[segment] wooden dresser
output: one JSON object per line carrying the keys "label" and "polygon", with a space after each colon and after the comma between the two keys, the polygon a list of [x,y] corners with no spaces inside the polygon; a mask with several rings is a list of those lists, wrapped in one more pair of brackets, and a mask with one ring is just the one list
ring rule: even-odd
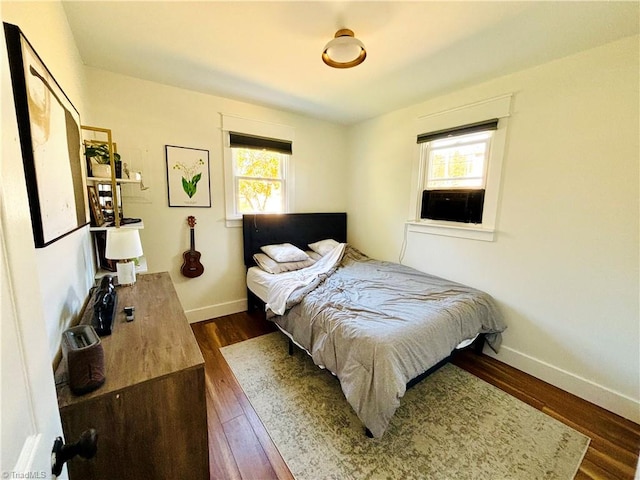
{"label": "wooden dresser", "polygon": [[[66,443],[74,443],[85,429],[94,428],[98,430],[98,453],[91,461],[76,457],[67,464],[71,480],[112,479],[209,479],[209,468],[204,368],[204,360],[178,298],[168,272],[139,275],[135,286],[118,287],[118,312],[111,335],[102,338],[105,357],[105,382],[99,389],[82,396],[74,396],[65,382],[58,385],[58,401]],[[126,306],[135,306],[135,320],[127,323],[122,309]],[[65,378],[66,362],[64,358],[56,374],[58,381]],[[89,305],[81,323],[90,323],[93,312]]]}

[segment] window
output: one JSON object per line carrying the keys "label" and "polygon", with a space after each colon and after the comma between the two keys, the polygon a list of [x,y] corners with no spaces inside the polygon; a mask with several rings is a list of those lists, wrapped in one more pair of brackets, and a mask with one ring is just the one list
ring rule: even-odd
{"label": "window", "polygon": [[466,188],[481,189],[485,188],[488,157],[492,133],[488,131],[483,133],[465,135],[458,137],[441,139],[422,144],[422,148],[426,155],[428,160],[425,183],[428,190],[456,188]]}
{"label": "window", "polygon": [[290,127],[222,115],[225,168],[225,188],[226,222],[227,226],[241,226],[242,215],[252,213],[287,213],[292,203],[292,177],[291,166],[293,146],[293,132]]}
{"label": "window", "polygon": [[239,215],[247,213],[283,213],[286,209],[286,201],[285,174],[288,155],[270,150],[259,150],[251,148],[237,147],[231,147],[234,181],[234,212]]}
{"label": "window", "polygon": [[486,121],[417,136],[421,147],[421,161],[424,165],[423,170],[426,174],[422,180],[423,188],[419,218],[462,223],[482,224],[487,169],[493,130],[497,129],[498,119]]}
{"label": "window", "polygon": [[506,127],[510,109],[511,94],[426,116],[418,119],[418,127],[422,133],[417,134],[418,150],[419,154],[414,175],[416,189],[411,196],[416,220],[409,222],[409,231],[492,241],[495,232],[502,161],[506,139]]}

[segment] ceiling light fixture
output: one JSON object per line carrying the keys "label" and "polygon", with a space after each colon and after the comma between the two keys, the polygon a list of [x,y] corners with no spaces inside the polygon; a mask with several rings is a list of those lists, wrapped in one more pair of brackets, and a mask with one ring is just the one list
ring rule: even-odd
{"label": "ceiling light fixture", "polygon": [[360,64],[366,59],[366,51],[364,45],[361,41],[354,37],[354,31],[347,29],[340,29],[335,33],[335,38],[328,42],[324,49],[322,56],[323,61],[328,65],[335,68],[350,68]]}

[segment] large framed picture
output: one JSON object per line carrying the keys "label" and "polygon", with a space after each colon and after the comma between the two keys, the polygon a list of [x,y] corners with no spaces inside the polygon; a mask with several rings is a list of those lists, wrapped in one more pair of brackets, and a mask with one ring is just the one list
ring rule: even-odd
{"label": "large framed picture", "polygon": [[35,246],[41,249],[89,223],[87,213],[83,183],[80,125],[79,113],[21,31],[17,26],[4,23],[5,33],[20,143],[27,188]]}
{"label": "large framed picture", "polygon": [[165,145],[167,168],[168,200],[170,207],[211,207],[209,151],[207,150],[169,145]]}

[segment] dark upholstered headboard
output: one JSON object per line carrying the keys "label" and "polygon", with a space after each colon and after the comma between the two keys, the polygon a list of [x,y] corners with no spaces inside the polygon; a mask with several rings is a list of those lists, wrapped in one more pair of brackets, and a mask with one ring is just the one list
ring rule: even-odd
{"label": "dark upholstered headboard", "polygon": [[294,213],[292,214],[257,214],[243,215],[244,264],[249,268],[254,265],[253,254],[261,252],[260,247],[271,244],[290,243],[303,250],[308,250],[308,244],[330,238],[342,243],[347,241],[347,230],[346,213]]}

